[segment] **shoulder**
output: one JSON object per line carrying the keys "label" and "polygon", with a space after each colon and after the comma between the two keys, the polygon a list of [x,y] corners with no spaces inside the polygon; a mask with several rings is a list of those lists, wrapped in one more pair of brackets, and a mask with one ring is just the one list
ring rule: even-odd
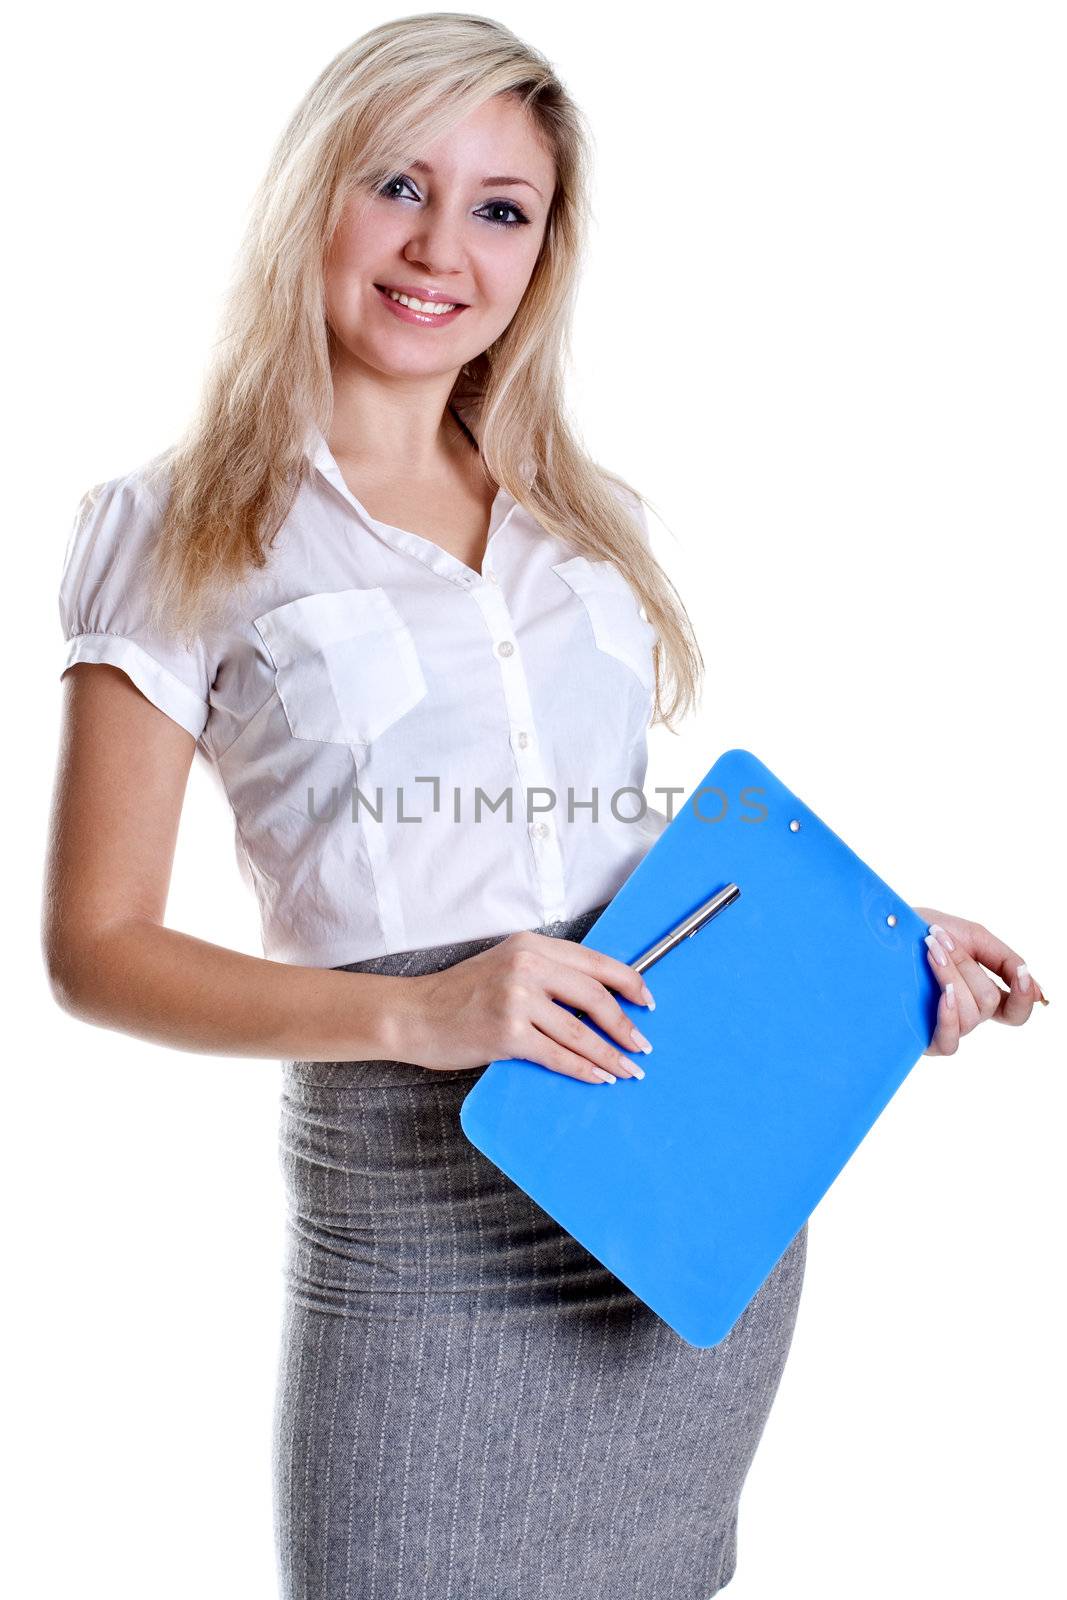
{"label": "shoulder", "polygon": [[120,630],[129,625],[133,616],[147,610],[152,555],[164,520],[165,505],[153,460],[94,484],[81,495],[68,530],[58,593],[68,638],[72,632]]}
{"label": "shoulder", "polygon": [[156,482],[147,467],[139,467],[91,486],[81,497],[69,535],[57,597],[65,642],[60,674],[78,662],[105,663],[122,669],[148,699],[198,739],[206,727],[214,665],[202,638],[188,645],[164,632],[154,620],[150,557],[165,513]]}
{"label": "shoulder", "polygon": [[114,560],[135,552],[142,558],[159,531],[164,517],[167,489],[166,480],[158,471],[154,460],[92,485],[84,492],[77,504],[69,527],[64,567],[69,571],[79,555]]}
{"label": "shoulder", "polygon": [[144,520],[161,517],[163,508],[163,501],[148,463],[94,484],[83,493],[78,503],[74,525],[80,528],[104,515],[113,515],[120,512],[135,515]]}

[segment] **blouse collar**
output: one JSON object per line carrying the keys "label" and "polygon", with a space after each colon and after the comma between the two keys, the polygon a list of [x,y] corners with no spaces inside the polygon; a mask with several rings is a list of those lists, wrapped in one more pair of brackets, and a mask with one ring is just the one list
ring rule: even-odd
{"label": "blouse collar", "polygon": [[[312,430],[308,452],[313,466],[342,496],[370,530],[393,548],[422,562],[443,577],[465,588],[485,581],[484,571],[490,566],[488,544],[483,564],[483,573],[478,573],[429,538],[375,519],[349,488],[321,430],[316,425]],[[500,485],[492,506],[488,538],[489,544],[511,518],[519,503]]]}

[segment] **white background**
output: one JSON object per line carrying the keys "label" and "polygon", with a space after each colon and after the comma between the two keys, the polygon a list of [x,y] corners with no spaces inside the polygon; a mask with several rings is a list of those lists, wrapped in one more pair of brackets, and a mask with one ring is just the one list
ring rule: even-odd
{"label": "white background", "polygon": [[[1045,1596],[1062,1591],[1064,1020],[1062,682],[1065,403],[1064,12],[1050,3],[577,6],[541,2],[492,12],[548,54],[588,114],[597,139],[596,230],[581,300],[572,401],[589,449],[654,502],[656,548],[692,613],[708,666],[702,708],[679,735],[653,734],[649,783],[693,785],[725,748],[752,749],[911,902],[978,919],[1019,949],[1052,999],[1021,1031],[987,1023],[950,1060],[922,1059],[816,1211],[794,1349],[742,1500],[736,1600]],[[41,875],[57,739],[63,647],[55,599],[66,536],[82,491],[143,461],[173,439],[192,405],[250,196],[288,114],[328,58],[390,12],[350,5],[196,4],[169,9],[100,2],[38,11],[12,46],[4,107],[9,202],[6,299],[8,484],[9,1016],[5,1157],[7,1535],[0,1579],[17,1596],[273,1596],[268,1437],[281,1292],[282,1200],[276,1154],[278,1064],[175,1052],[73,1021],[50,1000],[39,951]],[[228,811],[196,762],[167,915],[171,926],[259,955],[257,910],[236,869]]]}

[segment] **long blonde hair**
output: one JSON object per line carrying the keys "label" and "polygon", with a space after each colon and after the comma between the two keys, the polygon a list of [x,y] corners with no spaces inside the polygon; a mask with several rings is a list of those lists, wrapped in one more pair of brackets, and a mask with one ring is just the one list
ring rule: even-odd
{"label": "long blonde hair", "polygon": [[642,500],[626,480],[591,460],[565,414],[563,384],[579,269],[588,228],[590,147],[582,115],[545,58],[491,18],[437,11],[396,19],[373,29],[340,52],[323,70],[293,113],[255,196],[197,411],[183,437],[151,465],[166,482],[165,510],[153,557],[154,622],[192,637],[212,622],[222,596],[267,564],[267,554],[311,465],[308,446],[314,426],[329,437],[333,399],[323,268],[330,240],[351,195],[360,190],[370,199],[402,165],[494,95],[513,94],[530,115],[555,162],[557,181],[538,261],[516,315],[495,343],[462,369],[451,402],[472,419],[485,471],[545,528],[593,560],[612,560],[630,581],[657,633],[655,718],[667,724],[695,702],[703,662],[687,613],[672,583],[647,548],[627,499]]}

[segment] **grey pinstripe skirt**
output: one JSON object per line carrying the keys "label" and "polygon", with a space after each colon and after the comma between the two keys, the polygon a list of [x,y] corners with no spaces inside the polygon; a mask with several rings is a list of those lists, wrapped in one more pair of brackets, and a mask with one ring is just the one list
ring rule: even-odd
{"label": "grey pinstripe skirt", "polygon": [[[274,1524],[281,1600],[705,1600],[727,1584],[735,1571],[738,1501],[788,1356],[804,1274],[806,1224],[725,1339],[707,1351],[691,1347],[469,1143],[459,1126],[460,1103],[484,1068],[438,1073],[395,1061],[282,1064],[280,1155],[288,1208],[284,1302],[273,1433]],[[412,976],[451,965],[497,943],[500,936],[359,961],[339,970]],[[534,930],[580,941],[604,908]]]}

